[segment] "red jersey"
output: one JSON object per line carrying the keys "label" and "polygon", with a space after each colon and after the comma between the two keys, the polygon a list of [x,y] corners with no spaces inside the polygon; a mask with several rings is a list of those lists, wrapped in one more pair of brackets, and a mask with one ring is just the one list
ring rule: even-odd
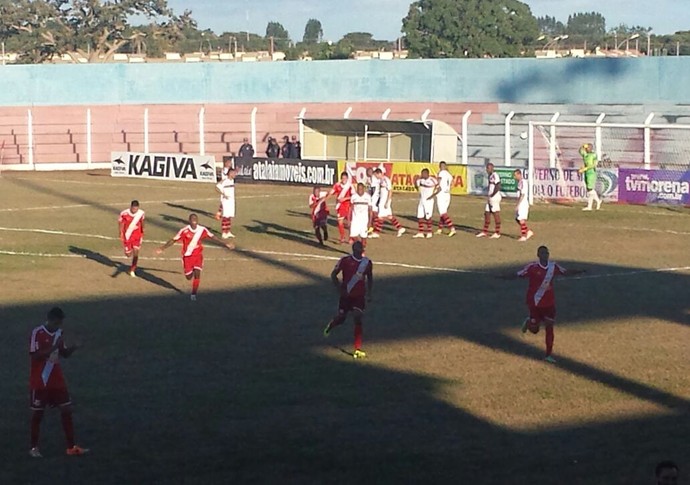
{"label": "red jersey", "polygon": [[528,265],[517,273],[519,277],[528,278],[529,283],[526,298],[528,306],[533,306],[546,308],[555,306],[555,296],[553,286],[553,279],[557,276],[564,275],[566,271],[563,267],[553,262],[549,262],[546,267],[542,266],[540,262],[535,262]]}
{"label": "red jersey", "polygon": [[309,198],[309,206],[312,212],[312,220],[319,220],[327,218],[329,211],[325,200],[321,200],[322,196],[314,196],[312,193]]}
{"label": "red jersey", "polygon": [[48,331],[44,324],[32,330],[30,342],[30,353],[40,352],[48,350],[57,345],[58,348],[48,356],[42,359],[38,360],[31,358],[30,379],[30,390],[55,389],[65,389],[66,385],[59,360],[59,352],[66,350],[62,336],[62,330],[59,329],[52,333]]}
{"label": "red jersey", "polygon": [[362,297],[366,294],[365,278],[372,276],[373,264],[368,258],[364,257],[357,259],[353,255],[349,255],[340,259],[335,267],[335,271],[343,274],[343,278],[341,288],[347,292],[348,296],[353,297]]}
{"label": "red jersey", "polygon": [[353,187],[351,181],[344,184],[337,182],[333,187],[332,192],[336,195],[337,199],[336,208],[342,203],[348,203],[353,193]]}
{"label": "red jersey", "polygon": [[134,213],[133,213],[128,209],[121,212],[118,221],[119,223],[123,224],[125,241],[132,239],[140,239],[143,235],[143,222],[145,218],[145,212],[141,209]]}
{"label": "red jersey", "polygon": [[212,238],[213,234],[206,228],[200,225],[197,225],[196,230],[192,229],[189,225],[179,231],[173,239],[176,241],[182,241],[182,253],[183,257],[198,256],[202,254],[203,250],[202,241],[208,238]]}

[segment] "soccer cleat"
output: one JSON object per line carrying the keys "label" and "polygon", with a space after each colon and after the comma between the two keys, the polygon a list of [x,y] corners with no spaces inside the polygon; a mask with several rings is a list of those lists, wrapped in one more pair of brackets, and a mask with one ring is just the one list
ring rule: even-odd
{"label": "soccer cleat", "polygon": [[426,237],[424,233],[418,233],[411,237],[413,238],[416,239],[422,239]]}
{"label": "soccer cleat", "polygon": [[223,239],[228,239],[237,237],[231,232],[229,232],[224,234],[223,235]]}
{"label": "soccer cleat", "polygon": [[499,239],[501,236],[501,234],[497,233],[495,233],[490,236],[490,239]]}
{"label": "soccer cleat", "polygon": [[554,364],[557,362],[551,355],[544,357],[544,361],[549,363]]}
{"label": "soccer cleat", "polygon": [[404,228],[400,228],[397,233],[397,237],[401,237],[402,235],[406,233],[406,229]]}
{"label": "soccer cleat", "polygon": [[38,448],[32,448],[29,452],[29,456],[33,458],[41,458],[43,457]]}
{"label": "soccer cleat", "polygon": [[443,230],[442,229],[438,229],[436,232],[437,235],[441,235],[443,234]]}
{"label": "soccer cleat", "polygon": [[133,270],[129,272],[129,274],[132,278],[136,278],[136,275],[135,270],[134,272]]}
{"label": "soccer cleat", "polygon": [[369,235],[369,239],[375,239],[380,238],[380,234],[375,232]]}
{"label": "soccer cleat", "polygon": [[331,329],[331,323],[330,321],[324,329],[323,332],[324,337],[328,337],[330,335]]}
{"label": "soccer cleat", "polygon": [[603,200],[599,200],[598,202],[597,200],[597,204],[596,209],[597,211],[601,209],[602,201]]}
{"label": "soccer cleat", "polygon": [[530,319],[528,316],[523,322],[522,326],[521,327],[521,332],[524,334],[526,334],[530,320]]}
{"label": "soccer cleat", "polygon": [[425,235],[426,239],[430,239],[434,236],[433,235],[432,233],[428,233]]}
{"label": "soccer cleat", "polygon": [[481,232],[476,235],[477,238],[481,238],[488,237],[488,233],[484,232]]}
{"label": "soccer cleat", "polygon": [[521,236],[518,240],[518,242],[525,242],[527,241],[527,237],[525,236]]}
{"label": "soccer cleat", "polygon": [[356,349],[353,353],[353,358],[356,359],[362,359],[366,358],[366,353],[363,351],[359,349]]}
{"label": "soccer cleat", "polygon": [[592,211],[592,208],[590,207],[586,207],[581,210],[583,211]]}
{"label": "soccer cleat", "polygon": [[81,456],[87,454],[91,450],[83,448],[82,448],[76,445],[66,450],[66,454],[69,456]]}
{"label": "soccer cleat", "polygon": [[374,232],[374,228],[373,227],[369,227],[368,230],[368,234],[370,235]]}
{"label": "soccer cleat", "polygon": [[197,301],[197,295],[193,294],[192,294],[190,298],[192,302],[193,301]]}
{"label": "soccer cleat", "polygon": [[527,240],[531,239],[534,235],[533,231],[532,230],[528,230],[528,231],[525,237],[526,237],[526,241]]}
{"label": "soccer cleat", "polygon": [[455,229],[451,229],[450,233],[449,231],[448,237],[452,237],[456,235],[457,233],[457,231]]}

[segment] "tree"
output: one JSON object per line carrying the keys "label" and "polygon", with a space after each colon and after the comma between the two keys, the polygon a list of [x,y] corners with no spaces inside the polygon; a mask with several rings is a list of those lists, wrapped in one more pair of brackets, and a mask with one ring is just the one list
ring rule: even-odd
{"label": "tree", "polygon": [[411,56],[428,58],[449,57],[512,57],[523,55],[533,44],[539,33],[538,24],[528,5],[518,0],[418,0],[411,4],[408,15],[403,19],[403,30]]}
{"label": "tree", "polygon": [[323,36],[323,30],[322,25],[320,21],[312,18],[313,19],[309,19],[305,27],[305,30],[303,38],[303,42],[306,44],[312,44],[321,43]]}
{"label": "tree", "polygon": [[572,38],[571,42],[585,41],[592,43],[601,43],[606,35],[606,22],[604,16],[597,12],[591,12],[587,13],[576,13],[569,16],[566,28],[566,33]]}
{"label": "tree", "polygon": [[538,17],[537,20],[540,32],[542,34],[549,36],[559,36],[565,34],[566,27],[563,23],[559,21],[554,17],[546,16],[542,17]]}
{"label": "tree", "polygon": [[266,31],[266,38],[272,38],[274,43],[275,48],[279,50],[287,50],[290,44],[290,40],[288,31],[284,27],[281,23],[272,21],[267,24]]}

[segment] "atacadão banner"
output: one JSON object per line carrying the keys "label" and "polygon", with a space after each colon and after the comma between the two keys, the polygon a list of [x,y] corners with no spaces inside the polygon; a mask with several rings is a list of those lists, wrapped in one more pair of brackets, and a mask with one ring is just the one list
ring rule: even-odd
{"label": "atacad\u00e3o banner", "polygon": [[[339,172],[343,172],[347,169],[354,173],[357,182],[366,182],[366,170],[369,168],[375,169],[380,167],[391,180],[392,187],[394,192],[416,192],[415,182],[419,178],[421,169],[428,168],[433,177],[438,173],[438,164],[418,162],[347,162],[341,161],[339,164]],[[467,195],[467,167],[463,165],[448,164],[448,170],[453,177],[451,192],[452,195]]]}

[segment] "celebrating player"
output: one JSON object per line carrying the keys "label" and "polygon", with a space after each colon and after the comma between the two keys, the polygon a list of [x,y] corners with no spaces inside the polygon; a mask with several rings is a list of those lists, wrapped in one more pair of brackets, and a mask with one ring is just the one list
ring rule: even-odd
{"label": "celebrating player", "polygon": [[[228,158],[223,161],[223,166],[220,173],[220,183],[224,182],[228,177],[229,174],[234,171],[233,164],[233,159]],[[221,221],[223,217],[223,207],[222,200],[215,216],[215,220]],[[235,174],[236,177],[236,171]]]}
{"label": "celebrating player", "polygon": [[406,231],[393,214],[392,207],[392,187],[391,180],[385,176],[382,169],[378,168],[373,172],[379,183],[379,204],[378,215],[375,219],[374,224],[374,231],[369,237],[378,239],[383,228],[384,221],[389,221],[397,231],[397,237],[401,237]]}
{"label": "celebrating player", "polygon": [[75,456],[83,455],[90,450],[79,447],[75,443],[71,401],[60,363],[60,358],[68,358],[78,349],[77,345],[67,346],[63,340],[62,326],[65,316],[61,309],[56,307],[48,311],[46,323],[34,329],[31,334],[30,345],[31,369],[30,374],[31,408],[32,412],[31,425],[31,443],[30,456],[34,458],[42,458],[38,447],[41,423],[46,407],[59,407],[61,414],[61,419],[67,445],[66,455]]}
{"label": "celebrating player", "polygon": [[[354,315],[354,348],[353,357],[357,359],[366,358],[366,353],[361,349],[363,328],[363,319],[366,301],[371,301],[371,294],[373,286],[373,263],[363,255],[364,249],[363,244],[359,241],[352,244],[352,254],[339,260],[331,274],[331,279],[340,293],[338,314],[329,323],[324,330],[324,336],[328,337],[332,329],[344,323],[351,311]],[[342,283],[338,279],[338,274],[343,273]]]}
{"label": "celebrating player", "polygon": [[440,218],[439,221],[437,233],[439,235],[443,234],[443,228],[445,227],[449,229],[448,237],[452,237],[456,235],[456,230],[452,221],[448,214],[448,210],[451,202],[451,189],[453,181],[453,177],[447,168],[446,162],[440,162],[439,167],[439,172],[437,176],[438,184],[433,195],[436,195],[436,202]]}
{"label": "celebrating player", "polygon": [[534,233],[528,228],[527,223],[530,208],[528,196],[529,190],[528,182],[524,178],[521,169],[516,169],[513,173],[513,177],[517,181],[518,197],[516,208],[516,220],[520,227],[521,233],[520,242],[524,242],[533,237]]}
{"label": "celebrating player", "polygon": [[319,187],[314,187],[312,193],[309,198],[309,206],[311,210],[311,216],[316,237],[320,245],[324,245],[324,241],[328,241],[328,218],[329,212],[326,200],[328,193],[320,190]]}
{"label": "celebrating player", "polygon": [[546,350],[545,360],[550,363],[556,362],[552,355],[554,340],[554,326],[556,314],[553,280],[558,276],[573,276],[582,274],[585,270],[566,270],[555,262],[549,261],[549,249],[545,246],[540,246],[537,251],[538,261],[528,265],[515,274],[507,275],[506,279],[523,278],[528,278],[528,288],[526,296],[526,301],[529,311],[529,317],[524,320],[522,327],[522,333],[529,331],[534,334],[538,334],[542,321],[545,325],[546,337],[545,336]]}
{"label": "celebrating player", "polygon": [[[178,241],[182,241],[182,256],[184,273],[187,280],[192,280],[192,287],[191,300],[196,302],[201,275],[203,268],[203,246],[202,241],[206,239],[217,239],[206,227],[198,225],[198,216],[192,213],[189,217],[189,225],[183,228],[170,240],[161,247],[156,250],[158,255]],[[228,243],[220,243],[229,250],[234,250],[234,245]]]}
{"label": "celebrating player", "polygon": [[347,172],[342,172],[340,181],[334,185],[329,195],[330,196],[335,195],[337,201],[335,206],[337,219],[338,228],[340,236],[340,244],[345,243],[346,234],[345,229],[346,222],[349,222],[351,204],[350,200],[353,192],[352,187],[352,176]]}
{"label": "celebrating player", "polygon": [[366,190],[366,186],[362,183],[358,183],[355,194],[351,198],[351,207],[350,242],[358,241],[362,243],[365,248],[368,235],[368,228],[372,213],[372,205],[371,196]]}
{"label": "celebrating player", "polygon": [[596,193],[597,171],[598,162],[597,155],[594,153],[592,144],[585,144],[580,148],[579,152],[583,160],[584,166],[579,169],[579,173],[584,173],[585,182],[588,198],[587,206],[582,211],[591,211],[594,201],[597,205],[595,209],[600,210],[602,201],[597,192]]}
{"label": "celebrating player", "polygon": [[501,238],[501,228],[500,205],[502,198],[500,176],[496,172],[493,164],[489,163],[486,168],[489,178],[488,197],[485,209],[483,230],[476,236],[480,238],[488,236],[491,222],[491,216],[493,215],[495,226],[495,232],[489,238],[496,239]]}
{"label": "celebrating player", "polygon": [[[374,223],[378,217],[380,197],[380,180],[375,174],[373,168],[368,168],[366,172],[369,186],[369,192],[371,196],[372,204],[371,202],[372,212],[368,230],[369,234],[374,233]],[[382,164],[379,168],[381,169],[383,174]]]}
{"label": "celebrating player", "polygon": [[437,181],[432,177],[430,177],[430,173],[428,169],[424,168],[421,173],[415,184],[420,196],[417,213],[419,232],[413,238],[432,238],[433,221],[432,221],[434,205],[434,194],[436,193]]}
{"label": "celebrating player", "polygon": [[132,257],[132,261],[129,273],[131,277],[136,277],[136,271],[139,255],[144,233],[144,226],[145,212],[140,209],[140,204],[136,199],[131,202],[130,208],[121,212],[118,219],[119,229],[119,235],[124,247],[124,252],[127,257]]}
{"label": "celebrating player", "polygon": [[223,179],[217,184],[216,189],[221,194],[221,230],[223,239],[235,238],[235,235],[231,231],[232,225],[232,221],[235,216],[235,180],[237,173],[236,169],[231,168],[226,174],[224,179]]}

